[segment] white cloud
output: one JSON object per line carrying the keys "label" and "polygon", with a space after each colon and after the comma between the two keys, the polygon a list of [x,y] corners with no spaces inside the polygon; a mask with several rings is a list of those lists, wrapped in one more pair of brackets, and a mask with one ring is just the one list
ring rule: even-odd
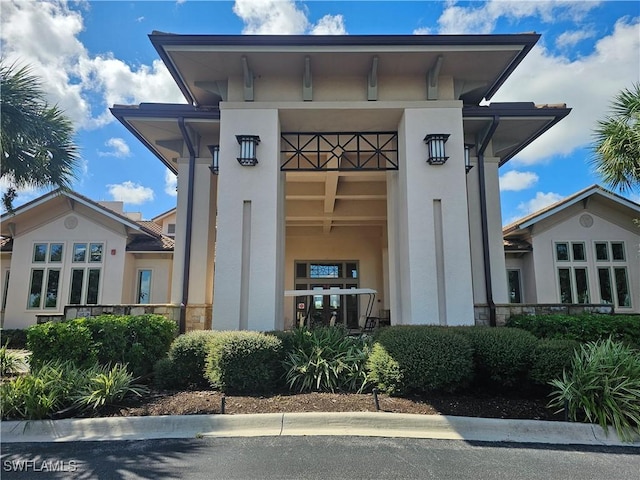
{"label": "white cloud", "polygon": [[107,152],[99,151],[98,154],[100,156],[111,156],[121,158],[130,156],[131,153],[128,145],[123,138],[111,138],[105,142],[105,146],[109,147],[113,150]]}
{"label": "white cloud", "polygon": [[173,197],[177,197],[177,176],[168,169],[166,169],[165,174],[165,186],[164,190],[166,194]]}
{"label": "white cloud", "polygon": [[583,40],[587,39],[592,38],[596,35],[595,31],[591,29],[580,29],[582,30],[570,31],[564,32],[557,37],[555,43],[557,48],[562,49],[568,49],[573,47]]}
{"label": "white cloud", "polygon": [[309,24],[307,17],[305,12],[297,8],[296,3],[292,0],[236,0],[233,9],[234,13],[244,21],[245,27],[242,33],[249,34],[303,34],[306,30]]}
{"label": "white cloud", "polygon": [[523,172],[512,170],[499,177],[500,191],[519,191],[527,189],[535,185],[539,179],[538,175],[532,172]]}
{"label": "white cloud", "polygon": [[321,18],[311,30],[311,34],[316,35],[345,35],[347,32],[344,23],[344,19],[342,15],[326,15]]}
{"label": "white cloud", "polygon": [[[137,103],[143,101],[174,102],[185,102],[183,97],[161,61],[157,60],[150,66],[143,65],[134,68],[117,59],[109,52],[96,56],[91,56],[78,38],[84,27],[81,11],[70,9],[66,1],[28,2],[11,0],[2,2],[2,15],[0,19],[0,34],[4,59],[7,64],[30,65],[34,74],[40,77],[50,103],[57,104],[74,123],[77,128],[95,128],[115,120],[107,109],[115,103]],[[90,98],[99,98],[97,111],[92,111]],[[89,2],[80,4],[82,8],[90,8]]]}
{"label": "white cloud", "polygon": [[537,192],[535,197],[526,202],[522,202],[517,206],[518,210],[522,212],[523,216],[528,215],[544,208],[565,198],[562,195],[552,192],[545,193],[541,192]]}
{"label": "white cloud", "polygon": [[536,45],[491,101],[533,101],[539,104],[556,104],[565,103],[573,110],[569,115],[514,158],[511,165],[529,165],[544,162],[552,155],[567,155],[580,147],[588,147],[592,140],[592,131],[597,121],[605,115],[612,100],[619,91],[630,86],[632,82],[637,80],[640,69],[640,37],[638,33],[640,19],[623,18],[617,21],[612,34],[597,41],[593,53],[572,61],[562,56],[555,56],[543,47]]}
{"label": "white cloud", "polygon": [[107,185],[108,190],[114,201],[121,201],[128,204],[138,205],[154,199],[154,193],[152,189],[130,181],[126,181],[120,184],[111,184]]}
{"label": "white cloud", "polygon": [[498,19],[504,17],[512,21],[527,17],[535,16],[544,22],[551,23],[558,20],[570,19],[574,21],[579,21],[592,9],[598,6],[600,2],[594,1],[581,2],[562,0],[528,1],[490,0],[476,8],[461,7],[454,1],[449,1],[438,21],[440,33],[452,34],[469,33],[491,33],[495,28]]}
{"label": "white cloud", "polygon": [[297,2],[293,0],[236,0],[233,7],[233,11],[245,24],[243,34],[301,34],[310,33],[314,35],[343,35],[347,33],[342,15],[325,15],[314,25],[309,21],[306,8],[299,8]]}

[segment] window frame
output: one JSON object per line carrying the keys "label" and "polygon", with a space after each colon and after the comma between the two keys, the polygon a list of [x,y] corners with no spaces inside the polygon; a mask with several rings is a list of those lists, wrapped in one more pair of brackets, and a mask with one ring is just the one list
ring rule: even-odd
{"label": "window frame", "polygon": [[[152,268],[138,268],[136,275],[136,303],[143,305],[150,304],[153,291],[153,281],[154,273]],[[146,302],[141,302],[140,300],[142,292],[141,291],[142,282],[141,280],[141,276],[143,272],[149,272],[148,289],[148,298]]]}
{"label": "window frame", "polygon": [[[522,279],[521,269],[517,268],[507,268],[507,291],[509,299],[509,304],[520,304],[524,303],[524,295]],[[512,272],[517,273],[518,289],[519,296],[521,301],[512,301],[511,296],[511,282],[510,273]]]}

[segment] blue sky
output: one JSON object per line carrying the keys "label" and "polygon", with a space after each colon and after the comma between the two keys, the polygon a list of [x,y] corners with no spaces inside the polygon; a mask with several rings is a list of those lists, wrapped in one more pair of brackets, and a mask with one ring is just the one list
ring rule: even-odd
{"label": "blue sky", "polygon": [[[290,0],[184,1],[60,1],[48,2],[1,0],[0,5],[0,38],[4,61],[32,65],[34,73],[42,77],[49,101],[59,105],[75,123],[82,161],[73,189],[95,200],[124,200],[126,211],[141,212],[146,220],[175,207],[175,177],[107,111],[114,104],[135,104],[143,102],[185,102],[147,38],[153,30],[186,34],[428,34],[451,33],[518,33],[535,31],[543,37],[492,101],[531,101],[541,104],[565,103],[574,110],[568,117],[500,169],[503,224],[509,222],[600,181],[589,165],[591,133],[596,121],[604,117],[612,98],[621,90],[640,80],[640,1],[520,1],[492,0],[483,2],[429,1],[294,1]],[[19,194],[16,206],[30,200],[44,192],[26,189]],[[640,202],[640,190],[625,195]]]}

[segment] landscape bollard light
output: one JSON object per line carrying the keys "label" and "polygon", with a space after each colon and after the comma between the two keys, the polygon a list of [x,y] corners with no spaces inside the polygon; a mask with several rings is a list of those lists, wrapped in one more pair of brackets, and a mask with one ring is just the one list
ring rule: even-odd
{"label": "landscape bollard light", "polygon": [[226,398],[224,394],[223,394],[221,398],[221,414],[225,414],[226,400]]}
{"label": "landscape bollard light", "polygon": [[380,409],[378,397],[378,390],[377,388],[373,388],[372,392],[375,405],[376,411],[379,411]]}

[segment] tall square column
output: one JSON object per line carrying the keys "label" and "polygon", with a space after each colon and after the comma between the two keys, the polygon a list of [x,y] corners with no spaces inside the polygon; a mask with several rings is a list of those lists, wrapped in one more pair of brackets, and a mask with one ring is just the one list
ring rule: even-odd
{"label": "tall square column", "polygon": [[[399,324],[411,324],[470,325],[474,324],[467,201],[466,192],[461,102],[434,102],[433,106],[405,110],[398,129],[400,160],[399,171],[388,174],[388,213],[390,289],[392,314]],[[423,140],[428,133],[450,134],[445,147],[448,160],[443,166],[427,164],[428,150]]]}
{"label": "tall square column", "polygon": [[[284,292],[284,174],[280,170],[280,129],[277,109],[257,109],[249,104],[228,104],[221,104],[221,116],[216,257],[214,291],[213,328],[217,330],[255,330],[264,331],[282,328]],[[254,166],[242,166],[236,159],[241,155],[236,135],[255,135],[261,139],[255,152],[258,163]]]}

